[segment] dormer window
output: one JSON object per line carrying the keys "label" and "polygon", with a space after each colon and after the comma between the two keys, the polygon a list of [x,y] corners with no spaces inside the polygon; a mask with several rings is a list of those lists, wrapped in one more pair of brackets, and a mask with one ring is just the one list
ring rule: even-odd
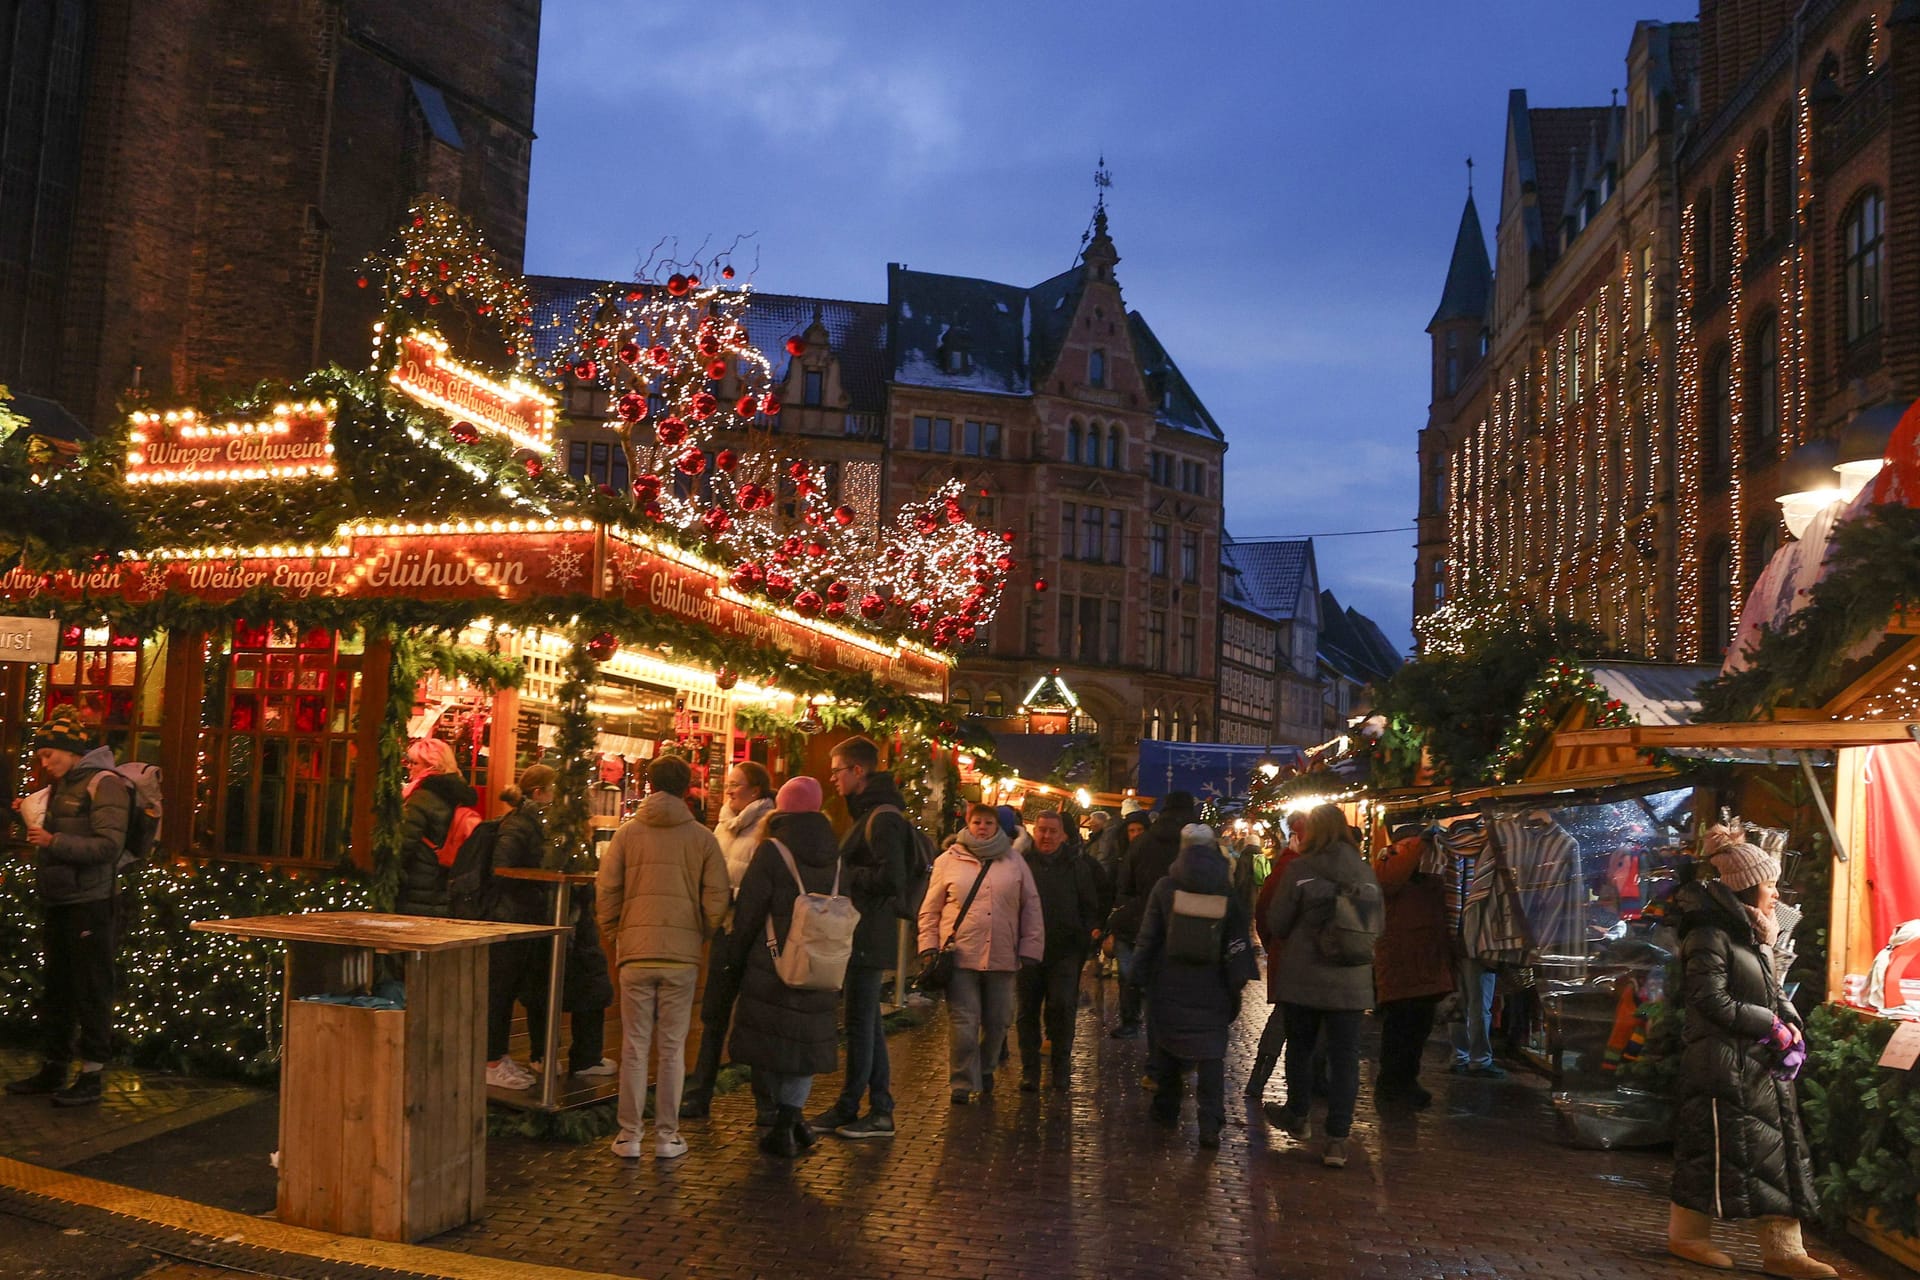
{"label": "dormer window", "polygon": [[948,374],[962,374],[968,371],[970,364],[970,360],[966,352],[955,348],[949,347],[944,353],[945,369]]}
{"label": "dormer window", "polygon": [[1095,388],[1104,388],[1107,384],[1107,359],[1105,350],[1096,348],[1089,353],[1088,362],[1088,386]]}
{"label": "dormer window", "polygon": [[803,371],[802,403],[807,406],[818,406],[823,403],[824,371],[811,369]]}
{"label": "dormer window", "polygon": [[970,336],[964,327],[955,327],[947,330],[941,337],[938,354],[939,365],[943,372],[950,375],[959,375],[971,372],[972,368]]}

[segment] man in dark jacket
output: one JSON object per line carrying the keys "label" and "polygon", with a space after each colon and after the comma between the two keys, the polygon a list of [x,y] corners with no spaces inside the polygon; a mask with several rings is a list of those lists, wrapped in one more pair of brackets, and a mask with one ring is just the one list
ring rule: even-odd
{"label": "man in dark jacket", "polygon": [[[855,736],[836,745],[831,752],[830,781],[847,805],[853,823],[840,845],[845,862],[845,890],[860,914],[845,982],[846,1071],[842,1092],[833,1106],[813,1119],[812,1127],[855,1139],[892,1137],[894,1131],[890,1065],[880,1011],[883,974],[896,963],[900,921],[894,904],[907,883],[914,842],[903,799],[891,774],[879,771],[879,748],[869,739]],[[867,1115],[859,1114],[863,1096],[871,1098]]]}
{"label": "man in dark jacket", "polygon": [[[37,1074],[7,1084],[8,1094],[50,1094],[56,1106],[97,1104],[102,1095],[103,1068],[111,1050],[111,1016],[114,980],[113,900],[114,880],[125,845],[132,796],[108,746],[94,747],[92,733],[71,707],[62,707],[33,735],[38,768],[51,780],[46,808],[38,823],[27,825],[26,840],[36,848],[36,879],[43,910],[44,975],[41,1017],[45,1048],[43,1066]],[[81,1068],[70,1084],[67,1077],[77,1042]]]}
{"label": "man in dark jacket", "polygon": [[1171,791],[1162,799],[1146,832],[1132,842],[1127,851],[1116,890],[1116,903],[1109,926],[1118,940],[1121,974],[1121,1023],[1111,1034],[1116,1038],[1133,1038],[1140,1034],[1146,989],[1134,979],[1131,958],[1149,897],[1156,884],[1167,875],[1179,853],[1181,828],[1198,820],[1194,796],[1184,791]]}
{"label": "man in dark jacket", "polygon": [[1040,965],[1023,967],[1016,977],[1017,1031],[1022,1063],[1021,1091],[1034,1092],[1039,1088],[1043,1005],[1046,1035],[1051,1045],[1051,1088],[1063,1093],[1070,1085],[1072,1047],[1081,971],[1101,922],[1096,871],[1087,856],[1070,848],[1063,814],[1044,811],[1029,824],[1034,846],[1024,855],[1037,887],[1045,929],[1044,955]]}

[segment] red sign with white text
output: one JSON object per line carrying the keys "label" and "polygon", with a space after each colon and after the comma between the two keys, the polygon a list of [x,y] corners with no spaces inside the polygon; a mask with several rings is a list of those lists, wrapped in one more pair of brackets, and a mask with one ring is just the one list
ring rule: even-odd
{"label": "red sign with white text", "polygon": [[274,413],[257,421],[202,421],[192,413],[135,413],[130,428],[125,470],[127,483],[206,483],[331,476],[335,469],[331,439],[332,418],[324,405],[318,404],[278,406]]}

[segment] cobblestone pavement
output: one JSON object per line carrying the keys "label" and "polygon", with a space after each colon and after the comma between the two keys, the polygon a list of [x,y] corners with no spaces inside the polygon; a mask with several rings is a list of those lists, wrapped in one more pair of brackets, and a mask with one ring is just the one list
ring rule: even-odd
{"label": "cobblestone pavement", "polygon": [[[755,1151],[750,1100],[742,1093],[717,1100],[713,1120],[684,1127],[692,1153],[676,1163],[618,1161],[602,1145],[570,1149],[510,1139],[491,1143],[487,1218],[436,1240],[436,1246],[642,1276],[1085,1277],[1223,1276],[1644,1278],[1703,1275],[1663,1253],[1668,1162],[1660,1154],[1576,1151],[1555,1143],[1545,1091],[1537,1082],[1461,1080],[1431,1069],[1437,1102],[1428,1113],[1380,1117],[1364,1093],[1347,1169],[1322,1169],[1317,1152],[1273,1132],[1237,1098],[1266,1007],[1253,995],[1237,1029],[1229,1074],[1231,1126],[1218,1153],[1199,1150],[1190,1100],[1178,1131],[1147,1124],[1143,1042],[1106,1038],[1108,981],[1081,1012],[1072,1095],[1020,1094],[1011,1064],[990,1104],[956,1108],[947,1099],[944,1019],[892,1039],[899,1136],[857,1144],[824,1137],[812,1153],[786,1166]],[[1903,1274],[1889,1263],[1837,1261],[1849,1277]],[[1758,1268],[1757,1250],[1743,1237],[1732,1250],[1743,1266]],[[835,1095],[824,1078],[815,1086],[816,1109]]]}
{"label": "cobblestone pavement", "polygon": [[[1268,1129],[1237,1097],[1266,1006],[1250,998],[1229,1065],[1231,1123],[1218,1153],[1198,1149],[1191,1101],[1177,1131],[1147,1124],[1143,1042],[1105,1037],[1112,983],[1088,985],[1094,1002],[1081,1010],[1073,1093],[1022,1095],[1011,1063],[991,1103],[955,1109],[947,1100],[944,1018],[892,1038],[899,1136],[857,1144],[824,1137],[813,1153],[787,1165],[759,1155],[745,1090],[716,1099],[714,1119],[683,1126],[692,1153],[675,1163],[618,1161],[601,1141],[586,1147],[492,1138],[486,1218],[428,1243],[472,1254],[648,1277],[1214,1277],[1489,1277],[1698,1279],[1706,1273],[1671,1259],[1662,1250],[1668,1161],[1660,1153],[1575,1151],[1556,1142],[1544,1087],[1522,1076],[1499,1082],[1461,1080],[1430,1069],[1437,1104],[1427,1113],[1379,1116],[1364,1092],[1347,1169],[1323,1170],[1316,1145],[1303,1147]],[[85,1162],[82,1173],[253,1213],[272,1207],[273,1107],[260,1104]],[[1850,1278],[1909,1274],[1853,1245],[1845,1257],[1815,1243]],[[1759,1263],[1751,1239],[1723,1228],[1723,1242],[1751,1275]],[[830,1103],[838,1079],[821,1079],[810,1111]]]}
{"label": "cobblestone pavement", "polygon": [[[228,1082],[116,1066],[108,1067],[104,1097],[97,1107],[57,1108],[45,1096],[15,1097],[0,1093],[0,1154],[52,1168],[67,1168],[86,1159],[214,1118],[229,1110],[272,1096],[268,1091]],[[11,1080],[32,1074],[41,1064],[37,1055],[17,1048],[0,1048],[0,1079]]]}

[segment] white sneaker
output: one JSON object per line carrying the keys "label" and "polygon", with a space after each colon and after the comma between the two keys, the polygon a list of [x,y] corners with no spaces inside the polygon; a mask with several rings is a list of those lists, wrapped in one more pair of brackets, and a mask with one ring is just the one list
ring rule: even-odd
{"label": "white sneaker", "polygon": [[616,1076],[619,1071],[619,1063],[609,1058],[602,1058],[598,1064],[579,1071],[573,1074],[583,1077],[609,1077]]}
{"label": "white sneaker", "polygon": [[613,1154],[624,1159],[639,1159],[643,1153],[641,1135],[622,1133],[613,1140],[611,1147]]}
{"label": "white sneaker", "polygon": [[488,1065],[486,1076],[488,1086],[517,1091],[529,1088],[535,1083],[536,1077],[509,1057],[504,1057],[498,1061]]}
{"label": "white sneaker", "polygon": [[658,1159],[673,1159],[686,1155],[689,1149],[686,1141],[677,1134],[669,1136],[663,1136],[656,1139],[655,1154]]}

